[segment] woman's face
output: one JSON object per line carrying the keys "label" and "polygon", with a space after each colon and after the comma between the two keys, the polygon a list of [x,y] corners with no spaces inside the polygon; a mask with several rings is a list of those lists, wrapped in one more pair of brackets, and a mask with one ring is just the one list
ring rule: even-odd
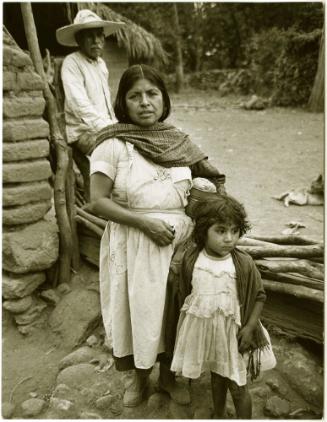
{"label": "woman's face", "polygon": [[139,79],[126,94],[126,102],[127,112],[132,122],[137,125],[145,127],[150,126],[158,122],[163,113],[163,97],[159,88],[146,79]]}

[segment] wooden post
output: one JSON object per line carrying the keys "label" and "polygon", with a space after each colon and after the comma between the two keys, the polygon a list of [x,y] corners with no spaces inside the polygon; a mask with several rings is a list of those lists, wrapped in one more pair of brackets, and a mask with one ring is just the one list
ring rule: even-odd
{"label": "wooden post", "polygon": [[57,119],[61,132],[63,135],[67,149],[68,160],[66,180],[65,184],[67,211],[71,229],[72,243],[72,270],[77,271],[79,267],[79,248],[77,230],[76,222],[75,218],[76,214],[75,205],[76,200],[75,189],[75,175],[73,167],[72,149],[68,145],[66,133],[66,127],[64,111],[64,90],[62,84],[61,76],[62,59],[58,59],[54,61],[54,83],[55,97],[57,109]]}
{"label": "wooden post", "polygon": [[65,184],[68,162],[67,147],[59,128],[57,120],[57,109],[55,100],[52,94],[46,78],[38,42],[35,24],[32,10],[31,3],[21,3],[21,8],[27,42],[33,63],[37,73],[41,76],[44,82],[44,95],[47,106],[47,112],[50,129],[50,140],[54,143],[57,157],[57,166],[54,184],[54,199],[56,215],[58,221],[60,242],[59,259],[59,283],[70,282],[70,271],[72,248],[72,235],[66,205]]}

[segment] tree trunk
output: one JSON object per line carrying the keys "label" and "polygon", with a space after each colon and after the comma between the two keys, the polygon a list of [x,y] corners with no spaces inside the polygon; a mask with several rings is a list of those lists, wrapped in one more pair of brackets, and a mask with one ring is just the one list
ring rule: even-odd
{"label": "tree trunk", "polygon": [[175,65],[176,79],[176,83],[175,88],[177,93],[183,89],[184,85],[184,75],[183,62],[182,47],[179,21],[177,4],[173,2],[172,6],[173,14],[173,30],[175,41],[176,64]]}
{"label": "tree trunk", "polygon": [[202,4],[200,3],[195,2],[194,5],[194,17],[195,15],[194,21],[195,25],[194,26],[194,32],[195,52],[194,56],[195,60],[195,64],[194,68],[195,72],[196,72],[200,71],[202,67],[203,45],[203,38],[201,30],[202,30],[203,15],[202,10]]}
{"label": "tree trunk", "polygon": [[232,43],[231,43],[229,52],[230,58],[230,67],[235,68],[237,68],[240,51],[241,43],[242,43],[241,36],[240,34],[238,21],[236,17],[236,13],[231,4],[230,12],[230,16],[233,23],[234,33],[233,32],[234,38]]}
{"label": "tree trunk", "polygon": [[309,99],[308,106],[310,111],[315,112],[324,112],[324,89],[325,59],[325,50],[324,31],[324,27],[322,32],[318,62],[318,66],[311,94]]}
{"label": "tree trunk", "polygon": [[57,113],[56,103],[48,84],[44,70],[43,64],[38,42],[35,24],[32,9],[30,3],[21,3],[21,8],[27,42],[28,46],[36,72],[40,75],[44,82],[44,95],[46,102],[51,141],[55,146],[57,158],[57,167],[54,185],[54,200],[56,213],[59,229],[60,244],[59,255],[59,281],[62,283],[70,281],[70,271],[72,247],[72,234],[66,207],[65,184],[68,162],[67,147],[60,131],[56,117]]}

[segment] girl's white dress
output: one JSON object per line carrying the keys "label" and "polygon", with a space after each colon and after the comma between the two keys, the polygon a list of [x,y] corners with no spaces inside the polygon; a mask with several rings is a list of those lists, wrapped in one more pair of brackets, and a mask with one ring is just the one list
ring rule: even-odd
{"label": "girl's white dress", "polygon": [[156,360],[157,354],[164,351],[162,326],[168,273],[172,255],[177,245],[189,236],[193,227],[192,221],[185,213],[188,192],[191,186],[191,170],[187,167],[177,167],[168,169],[148,161],[134,149],[133,145],[114,139],[106,140],[96,148],[91,157],[91,173],[100,172],[114,180],[112,199],[124,207],[151,217],[164,220],[175,228],[175,238],[172,244],[164,247],[159,246],[138,229],[111,222],[107,227],[102,238],[100,248],[100,290],[101,310],[107,337],[116,357],[122,357],[134,354],[135,367],[146,369],[152,367]]}
{"label": "girl's white dress", "polygon": [[[235,268],[230,254],[223,258],[209,257],[203,249],[200,253],[194,266],[192,281],[192,293],[186,297],[179,319],[174,354],[171,369],[189,378],[198,378],[204,370],[209,370],[234,381],[240,386],[245,385],[247,381],[247,363],[248,357],[241,355],[238,350],[237,334],[241,326],[240,309],[237,293]],[[263,360],[269,359],[269,369],[274,366],[276,362],[270,344],[266,351],[262,353]],[[269,335],[264,328],[265,334],[270,343]]]}

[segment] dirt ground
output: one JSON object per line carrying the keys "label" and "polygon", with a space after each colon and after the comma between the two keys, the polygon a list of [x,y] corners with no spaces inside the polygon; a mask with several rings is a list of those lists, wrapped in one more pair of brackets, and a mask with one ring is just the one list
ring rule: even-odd
{"label": "dirt ground", "polygon": [[[311,181],[323,171],[324,161],[324,114],[313,114],[300,109],[271,108],[263,111],[246,111],[240,108],[240,98],[218,98],[213,94],[195,91],[188,91],[172,97],[173,111],[170,121],[191,135],[192,139],[205,151],[227,178],[226,188],[229,193],[242,201],[246,208],[253,227],[252,234],[280,234],[288,222],[299,221],[306,226],[300,233],[323,239],[323,206],[298,206],[292,205],[288,208],[272,197],[290,189],[310,186]],[[2,402],[7,401],[12,397],[17,404],[28,399],[30,392],[36,392],[40,397],[50,393],[58,371],[58,361],[70,352],[48,329],[38,330],[29,336],[24,337],[18,333],[10,316],[3,311],[2,348]],[[91,267],[84,265],[79,275],[87,280],[87,271],[92,271]]]}

